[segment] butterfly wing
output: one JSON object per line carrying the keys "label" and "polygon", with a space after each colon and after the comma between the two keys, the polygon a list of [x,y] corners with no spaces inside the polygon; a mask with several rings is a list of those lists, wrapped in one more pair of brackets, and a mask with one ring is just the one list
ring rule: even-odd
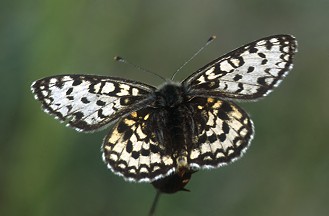
{"label": "butterfly wing", "polygon": [[194,73],[184,80],[182,84],[187,87],[190,95],[209,96],[236,99],[256,99],[266,95],[276,86],[277,86],[292,68],[293,66],[292,60],[294,55],[297,50],[297,42],[293,36],[287,35],[275,35],[258,40],[241,47],[211,62]]}
{"label": "butterfly wing", "polygon": [[193,119],[196,133],[194,133],[193,144],[190,149],[189,160],[190,167],[195,168],[215,168],[226,164],[239,158],[247,149],[253,137],[253,123],[246,112],[231,101],[225,101],[220,99],[199,97],[192,99],[189,105],[194,114]]}
{"label": "butterfly wing", "polygon": [[[173,136],[166,130],[165,113],[154,110],[150,107],[147,107],[131,113],[127,116],[119,120],[105,139],[102,148],[104,161],[112,171],[130,181],[147,182],[152,182],[177,171],[177,152],[173,153],[168,145],[168,136]],[[187,123],[190,119],[189,125],[182,125],[185,129],[186,147],[182,146],[180,148],[188,150],[188,159],[189,169],[193,170],[201,168],[214,168],[228,163],[237,159],[245,152],[251,141],[253,136],[253,124],[247,113],[232,102],[213,98],[195,97],[188,104],[184,105],[185,114],[182,113],[183,122]]]}
{"label": "butterfly wing", "polygon": [[182,83],[187,89],[187,94],[192,98],[189,103],[194,113],[193,120],[195,125],[197,125],[197,130],[194,134],[193,145],[190,150],[189,159],[189,163],[192,168],[212,168],[224,165],[239,158],[247,149],[253,137],[254,130],[252,121],[246,112],[230,100],[225,101],[221,99],[236,99],[243,100],[256,99],[267,95],[274,87],[278,85],[291,69],[293,65],[292,61],[294,55],[297,50],[297,43],[294,37],[289,35],[277,35],[264,38],[248,44],[237,49],[213,61],[185,79]]}
{"label": "butterfly wing", "polygon": [[138,109],[150,100],[149,94],[153,92],[155,88],[139,82],[116,78],[103,76],[87,75],[62,75],[58,76],[47,77],[36,81],[32,84],[31,89],[36,99],[40,101],[45,112],[55,116],[59,120],[66,122],[68,126],[72,127],[79,131],[94,131],[110,123],[120,117],[128,114],[133,111]]}
{"label": "butterfly wing", "polygon": [[127,116],[119,120],[105,139],[102,147],[103,155],[103,160],[112,171],[117,174],[124,177],[127,181],[150,182],[168,175],[175,171],[174,159],[166,147],[163,137],[165,132],[162,122],[163,120],[163,113],[146,106],[145,108],[139,110],[131,113]]}

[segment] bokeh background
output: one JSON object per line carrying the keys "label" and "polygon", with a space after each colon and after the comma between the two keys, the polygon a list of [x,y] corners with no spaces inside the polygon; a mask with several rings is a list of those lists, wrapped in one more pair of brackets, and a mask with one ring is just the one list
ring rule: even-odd
{"label": "bokeh background", "polygon": [[328,215],[329,174],[328,115],[329,77],[329,1],[288,0],[266,1],[259,0],[239,1],[210,0],[168,1],[151,0],[135,1],[116,1],[112,0],[80,1],[65,0],[19,1],[2,0],[0,11],[0,86],[1,90],[0,121],[0,215],[6,216],[27,215],[37,216],[100,215],[147,215],[155,194],[153,187],[149,184],[128,183],[108,170],[101,159],[100,146],[108,129],[92,134],[79,133],[65,126],[41,111],[39,102],[35,101],[30,91],[32,81],[46,76],[68,73],[79,73],[118,76],[137,80],[157,86],[163,82],[157,77],[113,61],[113,56],[121,55],[131,61],[165,77],[169,77],[180,66],[212,35],[217,35],[217,39],[181,71],[175,78],[179,81],[211,60],[239,46],[268,35],[287,33],[295,35],[299,43],[299,51],[295,59],[295,68],[279,87],[266,98],[255,103],[240,103],[251,115],[256,127],[256,136],[250,148],[242,159],[228,166],[214,170],[201,171],[195,174],[187,187],[192,191],[161,196],[156,215],[242,215],[246,216],[263,215],[271,216],[284,215]]}

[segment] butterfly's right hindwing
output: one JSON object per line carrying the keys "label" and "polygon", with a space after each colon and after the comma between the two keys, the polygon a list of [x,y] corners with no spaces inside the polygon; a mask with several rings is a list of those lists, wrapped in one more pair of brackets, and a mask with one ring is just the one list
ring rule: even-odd
{"label": "butterfly's right hindwing", "polygon": [[189,161],[190,166],[194,168],[214,168],[219,167],[240,158],[247,149],[253,137],[254,130],[252,121],[251,120],[246,112],[231,101],[226,101],[214,98],[200,98],[202,97],[191,100],[190,105],[190,109],[194,110],[193,119],[197,129],[197,132],[193,134],[193,144],[190,148]]}
{"label": "butterfly's right hindwing", "polygon": [[118,78],[90,75],[61,75],[41,79],[34,82],[31,87],[36,99],[42,102],[43,108],[46,112],[67,123],[67,125],[81,131],[94,131],[108,124],[120,117],[124,116],[148,103],[150,99],[149,94],[153,92],[155,88],[151,86],[141,83]]}

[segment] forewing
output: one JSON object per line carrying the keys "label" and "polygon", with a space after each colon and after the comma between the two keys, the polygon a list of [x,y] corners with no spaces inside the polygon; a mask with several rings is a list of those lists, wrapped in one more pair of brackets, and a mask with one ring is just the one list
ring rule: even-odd
{"label": "forewing", "polygon": [[241,47],[213,61],[196,72],[183,81],[183,85],[185,85],[191,95],[205,95],[224,98],[241,99],[256,99],[266,95],[276,86],[281,82],[281,81],[293,67],[293,59],[294,55],[297,51],[297,42],[293,36],[289,35],[277,35],[264,38]]}
{"label": "forewing", "polygon": [[61,75],[41,79],[36,81],[32,84],[31,89],[36,99],[40,101],[45,112],[55,116],[58,119],[67,123],[67,125],[81,131],[93,131],[102,127],[121,116],[127,114],[140,107],[140,104],[145,104],[149,100],[148,95],[153,92],[156,88],[135,81],[131,81],[118,78],[90,75]]}
{"label": "forewing", "polygon": [[253,124],[247,113],[242,109],[232,102],[213,98],[195,98],[190,103],[193,109],[196,110],[193,117],[197,132],[194,135],[193,140],[193,144],[190,151],[189,159],[189,163],[192,168],[215,168],[224,165],[241,157],[248,147],[253,137]]}
{"label": "forewing", "polygon": [[157,120],[161,121],[160,117],[161,113],[152,112],[151,108],[145,108],[132,113],[126,117],[121,119],[116,124],[105,139],[102,147],[103,155],[103,160],[112,171],[117,174],[124,177],[127,181],[151,182],[173,173],[175,170],[174,160],[165,147],[158,139],[159,135],[163,132],[164,128],[157,128],[152,126]]}

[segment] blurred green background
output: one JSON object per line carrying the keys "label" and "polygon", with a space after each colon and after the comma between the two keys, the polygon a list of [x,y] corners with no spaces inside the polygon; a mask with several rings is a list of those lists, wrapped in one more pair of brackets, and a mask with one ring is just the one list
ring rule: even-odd
{"label": "blurred green background", "polygon": [[256,136],[250,148],[242,159],[228,166],[214,170],[201,171],[195,174],[187,186],[192,192],[161,196],[156,215],[242,215],[246,216],[263,215],[273,216],[280,215],[328,215],[329,173],[328,141],[329,51],[329,1],[284,0],[272,1],[253,0],[245,1],[206,0],[170,1],[118,1],[93,0],[72,1],[68,0],[18,1],[1,0],[0,17],[1,123],[0,170],[0,215],[6,216],[27,215],[37,216],[78,215],[146,215],[151,205],[155,192],[150,184],[129,183],[109,171],[101,160],[100,146],[108,129],[92,134],[79,133],[65,126],[40,110],[40,102],[34,100],[30,90],[31,81],[47,76],[66,73],[82,73],[118,76],[137,80],[157,86],[163,81],[156,77],[112,60],[114,55],[122,55],[131,61],[167,78],[213,35],[217,35],[217,40],[189,64],[175,78],[181,80],[211,60],[239,46],[265,36],[283,33],[293,34],[299,42],[299,51],[295,59],[294,69],[275,92],[256,103],[240,103],[251,115],[256,127]]}

